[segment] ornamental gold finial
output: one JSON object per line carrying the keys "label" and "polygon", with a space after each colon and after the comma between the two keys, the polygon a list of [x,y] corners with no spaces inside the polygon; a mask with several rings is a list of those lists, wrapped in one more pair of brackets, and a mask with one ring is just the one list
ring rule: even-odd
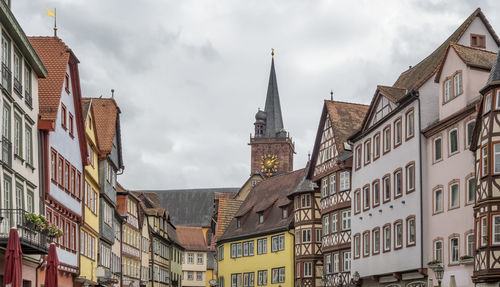
{"label": "ornamental gold finial", "polygon": [[272,48],[272,58],[274,58],[274,48]]}

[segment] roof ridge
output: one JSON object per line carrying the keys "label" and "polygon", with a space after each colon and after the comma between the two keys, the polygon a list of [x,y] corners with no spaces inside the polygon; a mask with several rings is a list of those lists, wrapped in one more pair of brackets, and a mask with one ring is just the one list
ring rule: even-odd
{"label": "roof ridge", "polygon": [[472,47],[460,44],[456,42],[453,42],[449,44],[452,46],[457,46],[469,49],[478,51],[488,53],[497,55],[496,54],[498,53],[487,50],[474,47]]}
{"label": "roof ridge", "polygon": [[358,103],[344,101],[332,100],[325,100],[325,102],[334,103],[340,103],[354,105],[365,106],[369,106],[369,105]]}
{"label": "roof ridge", "polygon": [[381,85],[377,85],[377,87],[387,88],[394,89],[406,90],[407,89],[399,87],[391,86]]}

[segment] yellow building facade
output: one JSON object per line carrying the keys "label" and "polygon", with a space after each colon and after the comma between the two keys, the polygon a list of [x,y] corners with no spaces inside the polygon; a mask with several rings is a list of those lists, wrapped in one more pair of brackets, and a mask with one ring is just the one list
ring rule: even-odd
{"label": "yellow building facade", "polygon": [[268,286],[293,286],[294,278],[294,230],[292,229],[287,231],[279,232],[267,235],[226,242],[217,246],[218,274],[218,286],[259,286],[263,285]]}
{"label": "yellow building facade", "polygon": [[89,155],[89,165],[85,166],[84,175],[83,191],[84,191],[82,208],[83,212],[82,224],[80,228],[80,252],[79,256],[80,264],[80,274],[77,281],[82,284],[87,283],[90,285],[97,285],[97,279],[96,272],[98,260],[97,251],[98,247],[99,215],[99,192],[100,188],[99,183],[97,138],[95,128],[94,118],[91,107],[92,103],[91,99],[84,99],[82,103],[83,115],[85,122],[86,141]]}

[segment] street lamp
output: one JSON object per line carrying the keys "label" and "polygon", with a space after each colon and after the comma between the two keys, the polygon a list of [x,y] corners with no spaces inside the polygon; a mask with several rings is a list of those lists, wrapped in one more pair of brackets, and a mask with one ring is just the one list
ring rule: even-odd
{"label": "street lamp", "polygon": [[441,287],[441,281],[443,278],[444,269],[442,264],[440,263],[434,268],[433,269],[434,272],[437,280],[438,280],[438,286]]}

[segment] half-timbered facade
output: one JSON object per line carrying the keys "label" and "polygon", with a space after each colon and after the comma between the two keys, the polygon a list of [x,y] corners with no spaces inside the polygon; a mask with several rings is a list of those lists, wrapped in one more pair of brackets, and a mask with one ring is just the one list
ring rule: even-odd
{"label": "half-timbered facade", "polygon": [[500,251],[500,203],[498,199],[500,195],[500,83],[500,58],[498,54],[486,85],[481,91],[482,96],[472,140],[471,149],[475,154],[475,175],[477,179],[476,192],[476,204],[474,205],[475,243],[473,282],[478,286],[497,286],[500,281],[500,261],[498,255]]}
{"label": "half-timbered facade", "polygon": [[[351,178],[352,156],[351,146],[347,142],[347,137],[359,128],[369,106],[335,101],[325,101],[318,128],[315,144],[311,158],[311,168],[307,176],[316,184],[315,196],[320,199],[319,207],[321,216],[317,226],[322,228],[314,234],[322,241],[321,247],[323,263],[323,280],[326,286],[336,286],[340,284],[346,284],[350,283],[351,243]],[[297,217],[295,225],[297,230]],[[344,125],[346,121],[350,125]]]}
{"label": "half-timbered facade", "polygon": [[[496,57],[496,53],[483,49],[479,49],[457,44],[451,44],[448,49],[443,63],[434,79],[440,86],[439,101],[439,120],[422,131],[426,142],[425,153],[426,161],[424,189],[429,192],[423,193],[424,217],[425,227],[424,240],[426,248],[424,252],[424,262],[431,266],[442,263],[445,267],[442,283],[446,286],[450,285],[453,275],[457,286],[473,286],[471,279],[473,268],[474,240],[474,221],[472,216],[475,199],[475,188],[474,159],[474,154],[470,152],[469,148],[473,133],[478,105],[480,98],[479,91],[487,80],[491,68]],[[479,35],[483,26],[482,34],[490,34],[482,21],[478,21],[474,32]],[[429,267],[428,272],[431,278],[435,278],[434,271]],[[496,43],[492,43],[488,46],[496,47]]]}
{"label": "half-timbered facade", "polygon": [[[42,144],[44,156],[45,166],[50,172],[44,179],[46,185],[45,204],[45,214],[48,221],[63,231],[64,235],[56,239],[58,257],[61,263],[59,267],[59,281],[61,285],[73,286],[75,277],[79,274],[79,224],[82,218],[83,180],[83,168],[88,162],[84,123],[82,116],[80,85],[78,67],[78,60],[70,48],[57,37],[32,37],[30,41],[46,66],[49,72],[47,78],[39,81],[39,96],[40,114],[38,126],[42,131]],[[45,272],[40,272],[40,276],[44,276]]]}
{"label": "half-timbered facade", "polygon": [[319,205],[320,201],[320,197],[316,191],[316,187],[312,181],[304,177],[298,186],[288,196],[294,203],[293,215],[295,231],[295,244],[294,248],[295,258],[295,286],[321,286],[322,270],[321,241],[321,222]]}
{"label": "half-timbered facade", "polygon": [[135,285],[139,285],[141,276],[141,252],[142,230],[142,225],[139,224],[139,213],[138,198],[131,193],[123,189],[118,185],[117,195],[118,211],[122,216],[127,216],[122,227],[122,259],[122,284],[128,286],[132,284]]}

